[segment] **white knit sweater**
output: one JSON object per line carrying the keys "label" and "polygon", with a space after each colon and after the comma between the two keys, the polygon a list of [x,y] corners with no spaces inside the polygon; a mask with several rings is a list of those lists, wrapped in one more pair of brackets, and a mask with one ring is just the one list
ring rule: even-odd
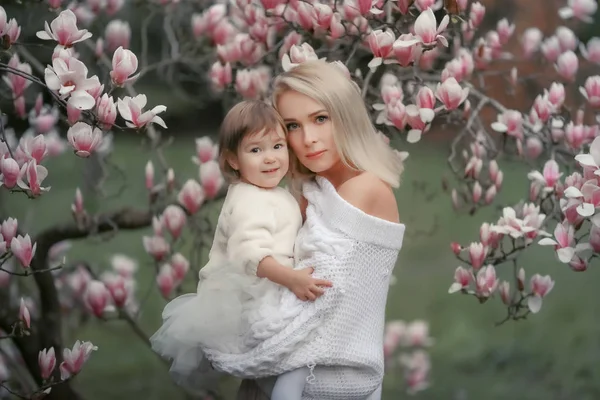
{"label": "white knit sweater", "polygon": [[251,351],[242,354],[206,353],[215,368],[239,377],[257,378],[275,375],[306,366],[314,367],[314,381],[306,386],[303,399],[336,400],[364,399],[380,385],[383,378],[383,340],[386,303],[390,277],[402,245],[405,226],[380,219],[369,215],[345,201],[326,178],[317,177],[315,181],[304,184],[303,193],[308,201],[307,218],[297,237],[295,250],[296,268],[315,267],[314,277],[332,280],[333,284],[316,302],[301,302],[289,290],[282,290],[282,300],[276,309],[269,303],[264,307],[262,320],[254,324],[249,335],[256,343]]}

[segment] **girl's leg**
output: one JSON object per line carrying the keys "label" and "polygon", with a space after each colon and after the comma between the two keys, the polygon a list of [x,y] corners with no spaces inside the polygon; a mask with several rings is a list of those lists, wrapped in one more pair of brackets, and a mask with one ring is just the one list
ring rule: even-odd
{"label": "girl's leg", "polygon": [[300,368],[283,374],[278,377],[272,392],[271,400],[301,400],[306,381],[310,373],[309,368]]}
{"label": "girl's leg", "polygon": [[381,400],[382,396],[382,384],[366,399],[369,400]]}

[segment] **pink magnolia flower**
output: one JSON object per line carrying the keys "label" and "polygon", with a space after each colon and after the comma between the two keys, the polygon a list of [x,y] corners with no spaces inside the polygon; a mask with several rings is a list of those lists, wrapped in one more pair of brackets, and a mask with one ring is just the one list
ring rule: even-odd
{"label": "pink magnolia flower", "polygon": [[164,298],[169,298],[170,295],[175,286],[175,281],[173,276],[174,274],[171,265],[165,263],[160,269],[156,279],[159,289]]}
{"label": "pink magnolia flower", "polygon": [[16,186],[20,175],[20,169],[19,165],[15,159],[8,157],[10,158],[0,158],[0,187],[5,186],[10,189]]}
{"label": "pink magnolia flower", "polygon": [[479,181],[475,181],[475,182],[472,189],[472,195],[471,195],[473,203],[475,204],[479,203],[480,200],[482,195],[482,191],[483,189]]}
{"label": "pink magnolia flower", "polygon": [[574,32],[569,28],[564,26],[560,26],[556,28],[555,34],[558,39],[562,53],[569,50],[574,51],[577,47],[579,40]]}
{"label": "pink magnolia flower", "polygon": [[107,51],[111,52],[115,51],[118,47],[129,48],[131,36],[131,29],[129,23],[125,21],[114,19],[109,22],[106,26],[104,34],[106,42]]}
{"label": "pink magnolia flower", "polygon": [[510,23],[506,18],[502,18],[502,19],[498,21],[496,29],[500,39],[501,44],[504,45],[508,42],[510,38],[513,34],[515,30],[515,25]]}
{"label": "pink magnolia flower", "polygon": [[583,217],[588,217],[594,215],[596,208],[600,207],[600,188],[597,184],[597,180],[593,179],[585,182],[582,186],[580,190],[573,186],[568,187],[564,191],[564,196],[569,199],[577,199],[579,203],[576,209],[577,213]]}
{"label": "pink magnolia flower", "polygon": [[170,264],[172,268],[173,278],[174,276],[175,281],[182,281],[185,276],[189,270],[189,261],[180,253],[176,253],[171,257]]}
{"label": "pink magnolia flower", "polygon": [[393,47],[395,40],[395,34],[390,30],[382,31],[384,30],[373,30],[368,37],[368,43],[371,51],[374,57],[368,64],[369,68],[373,69],[381,65],[385,59],[389,57],[393,51]]}
{"label": "pink magnolia flower", "polygon": [[469,22],[470,22],[472,26],[476,28],[480,26],[485,16],[485,10],[486,12],[485,6],[484,6],[479,2],[475,2],[471,5],[471,9],[469,15]]}
{"label": "pink magnolia flower", "polygon": [[27,233],[24,237],[20,235],[17,236],[12,239],[10,244],[12,253],[13,253],[22,266],[26,268],[30,267],[31,262],[36,252],[37,242],[32,245],[30,236]]}
{"label": "pink magnolia flower", "polygon": [[589,242],[590,246],[594,252],[599,253],[600,253],[600,227],[594,224],[592,224],[590,229]]}
{"label": "pink magnolia flower", "polygon": [[201,185],[196,181],[192,179],[188,179],[184,184],[179,193],[177,198],[179,203],[187,210],[189,214],[195,214],[199,209],[203,203],[205,199],[205,194],[203,189]]}
{"label": "pink magnolia flower", "polygon": [[28,159],[34,159],[37,163],[41,163],[41,162],[48,154],[47,148],[44,135],[41,134],[36,136],[30,135],[25,135],[21,138],[19,146],[21,151],[26,155]]}
{"label": "pink magnolia flower", "polygon": [[[392,101],[386,105],[384,111],[381,115],[381,118],[385,118],[391,124],[400,130],[403,130],[407,122],[406,109],[404,105],[401,100]],[[420,139],[420,133],[419,136]]]}
{"label": "pink magnolia flower", "polygon": [[51,22],[50,27],[46,21],[45,24],[45,30],[36,32],[37,37],[43,40],[54,40],[58,42],[58,44],[64,47],[70,47],[75,43],[81,42],[93,36],[92,33],[85,29],[79,30],[77,26],[77,19],[75,15],[72,11],[67,9],[63,11]]}
{"label": "pink magnolia flower", "polygon": [[489,223],[483,223],[480,228],[479,233],[480,241],[485,247],[490,248],[497,248],[501,239],[502,239],[502,235],[494,231]]}
{"label": "pink magnolia flower", "polygon": [[167,110],[167,107],[163,105],[156,106],[150,110],[144,112],[143,109],[147,103],[147,98],[145,94],[140,94],[134,97],[125,96],[123,99],[118,99],[117,104],[118,111],[126,121],[126,125],[131,128],[141,128],[150,123],[155,123],[166,129],[166,125],[163,119],[157,115]]}
{"label": "pink magnolia flower", "polygon": [[493,265],[487,265],[479,270],[476,277],[476,291],[478,296],[486,298],[491,296],[496,290],[499,284],[499,280],[496,276],[496,271]]}
{"label": "pink magnolia flower", "polygon": [[110,293],[104,283],[96,280],[92,280],[92,281],[88,283],[84,294],[84,301],[87,306],[91,310],[94,315],[98,317],[102,317],[108,305],[110,297]]}
{"label": "pink magnolia flower", "polygon": [[212,86],[215,90],[220,91],[229,85],[232,81],[232,69],[231,65],[228,61],[224,65],[218,61],[211,66],[210,75]]}
{"label": "pink magnolia flower", "polygon": [[133,275],[137,270],[138,266],[137,262],[133,259],[123,254],[114,254],[111,258],[110,262],[114,271],[125,278],[130,279],[134,276]]}
{"label": "pink magnolia flower", "polygon": [[498,289],[502,302],[506,305],[510,305],[511,303],[510,290],[510,283],[506,281],[504,281],[499,285]]}
{"label": "pink magnolia flower", "polygon": [[43,380],[47,380],[51,375],[56,365],[56,359],[54,347],[52,347],[49,349],[45,348],[45,349],[39,351],[38,356],[38,365],[40,369],[41,376]]}
{"label": "pink magnolia flower", "polygon": [[554,82],[551,85],[549,90],[544,90],[544,97],[554,106],[554,110],[559,110],[562,106],[565,100],[566,94],[564,85],[560,83]]}
{"label": "pink magnolia flower", "polygon": [[284,71],[288,71],[303,62],[313,60],[318,60],[318,57],[315,52],[313,48],[310,44],[305,42],[300,45],[293,45],[290,49],[289,54],[284,54],[282,58],[282,67]]}
{"label": "pink magnolia flower", "polygon": [[85,122],[77,122],[68,130],[67,135],[68,140],[74,149],[76,155],[84,158],[88,157],[101,145],[103,140],[102,131],[95,127],[93,128]]}
{"label": "pink magnolia flower", "polygon": [[80,61],[74,58],[69,59],[68,65],[62,58],[57,58],[52,61],[52,67],[45,68],[45,81],[49,89],[58,92],[64,98],[68,98],[68,103],[75,108],[82,110],[88,110],[94,107],[95,103],[95,99],[87,90],[94,89],[97,85],[97,81],[87,77],[88,71],[87,67]]}
{"label": "pink magnolia flower", "polygon": [[63,357],[64,361],[59,366],[62,381],[70,377],[79,373],[85,363],[89,358],[91,352],[99,349],[90,342],[81,342],[77,340],[72,349],[65,348],[63,351]]}
{"label": "pink magnolia flower", "polygon": [[587,60],[593,63],[600,65],[600,37],[593,37],[588,41],[586,46],[580,43],[579,49],[583,57]]}
{"label": "pink magnolia flower", "polygon": [[567,221],[563,221],[562,223],[558,223],[554,231],[554,239],[550,238],[543,238],[537,243],[540,245],[549,245],[554,246],[558,259],[563,263],[569,263],[575,254],[575,239],[574,235],[575,235],[574,227]]}
{"label": "pink magnolia flower", "polygon": [[111,299],[116,307],[120,308],[124,306],[129,298],[130,293],[129,289],[129,285],[127,279],[121,275],[112,273],[108,273],[103,275],[102,281],[109,293]]}
{"label": "pink magnolia flower", "polygon": [[7,245],[10,245],[12,239],[16,236],[18,227],[18,221],[14,218],[10,217],[3,221],[0,225],[0,233],[3,237],[4,241],[6,241]]}
{"label": "pink magnolia flower", "polygon": [[523,139],[523,119],[522,115],[519,111],[515,110],[507,110],[498,116],[496,122],[492,123],[491,127],[496,131],[505,133],[518,139]]}
{"label": "pink magnolia flower", "polygon": [[585,82],[584,87],[580,87],[579,89],[583,96],[587,99],[591,107],[600,108],[600,75],[594,75],[596,76],[591,76],[587,78]]}
{"label": "pink magnolia flower", "polygon": [[471,264],[474,270],[478,270],[483,264],[487,255],[488,249],[481,243],[474,242],[470,244],[469,251],[469,256]]}
{"label": "pink magnolia flower", "polygon": [[451,77],[445,81],[437,86],[436,93],[436,97],[443,103],[444,107],[448,110],[452,110],[456,109],[465,101],[468,96],[469,92],[469,87],[462,88],[455,78]]}
{"label": "pink magnolia flower", "polygon": [[179,206],[175,205],[170,205],[165,208],[163,215],[163,219],[164,225],[172,236],[176,239],[180,236],[182,230],[187,220],[187,216],[183,210]]}
{"label": "pink magnolia flower", "polygon": [[416,42],[410,45],[405,45],[404,42],[415,41],[416,37],[410,33],[406,33],[401,35],[400,35],[393,45],[393,55],[395,59],[401,66],[405,67],[411,65],[418,59],[422,52],[422,49],[420,43]]}
{"label": "pink magnolia flower", "polygon": [[529,57],[539,49],[543,39],[543,34],[540,29],[535,27],[531,27],[526,29],[523,34],[521,40],[523,50],[525,57]]}
{"label": "pink magnolia flower", "polygon": [[153,236],[143,236],[143,244],[146,252],[152,256],[155,260],[159,261],[163,259],[168,253],[170,249],[169,243],[161,236]]}
{"label": "pink magnolia flower", "polygon": [[152,190],[154,186],[154,180],[155,172],[154,167],[152,161],[148,161],[146,164],[145,169],[145,186],[147,190]]}
{"label": "pink magnolia flower", "polygon": [[425,346],[429,346],[433,344],[433,340],[429,334],[429,324],[425,321],[419,320],[415,320],[407,325],[405,334],[403,338],[403,344],[406,346],[416,347]]}
{"label": "pink magnolia flower", "polygon": [[112,70],[110,74],[113,84],[120,87],[135,80],[140,74],[132,75],[137,71],[138,65],[138,60],[135,54],[131,51],[120,46],[116,50],[113,55],[112,62]]}
{"label": "pink magnolia flower", "polygon": [[320,3],[316,3],[312,6],[314,6],[314,21],[317,26],[322,29],[329,29],[333,15],[333,10],[329,5]]}
{"label": "pink magnolia flower", "polygon": [[531,295],[528,299],[528,307],[532,313],[538,313],[542,306],[542,299],[551,291],[554,286],[554,282],[549,275],[543,276],[536,274],[531,277],[530,281],[531,291]]}
{"label": "pink magnolia flower", "polygon": [[384,342],[383,346],[384,356],[387,360],[391,357],[404,338],[404,336],[406,333],[406,323],[400,320],[396,320],[387,322],[385,326],[384,337]]}
{"label": "pink magnolia flower", "polygon": [[207,136],[195,139],[196,151],[196,156],[192,156],[192,162],[198,165],[216,159],[218,155],[218,145],[214,144],[211,138]]}
{"label": "pink magnolia flower", "polygon": [[476,280],[471,270],[470,271],[460,266],[455,269],[454,278],[455,282],[451,285],[448,291],[449,294],[455,293],[461,290],[465,290],[469,287],[471,282]]}
{"label": "pink magnolia flower", "polygon": [[448,43],[447,39],[441,34],[446,28],[449,22],[449,16],[445,15],[438,27],[433,10],[431,8],[427,8],[427,10],[423,11],[417,18],[414,24],[415,39],[400,40],[396,41],[395,46],[403,46],[408,47],[417,43],[421,43],[426,46],[435,46],[438,42],[447,47]]}
{"label": "pink magnolia flower", "polygon": [[19,39],[21,31],[21,28],[18,24],[15,18],[12,18],[6,23],[7,18],[4,10],[0,5],[0,37],[3,37],[5,46],[9,47]]}
{"label": "pink magnolia flower", "polygon": [[[12,93],[13,99],[19,98],[25,94],[25,90],[30,86],[32,82],[24,77],[10,72],[7,72],[2,78],[7,85],[10,89]],[[9,67],[17,70],[27,75],[32,75],[32,70],[31,66],[27,63],[21,63],[19,57],[16,52],[10,59],[8,63]],[[0,37],[2,36],[0,31]]]}
{"label": "pink magnolia flower", "polygon": [[558,13],[561,18],[566,19],[575,18],[587,23],[593,23],[593,16],[596,12],[598,8],[598,3],[594,0],[567,0],[567,6],[559,9]]}
{"label": "pink magnolia flower", "polygon": [[100,126],[104,129],[109,129],[113,126],[117,116],[117,108],[113,98],[106,93],[104,93],[101,97],[96,100],[96,112]]}
{"label": "pink magnolia flower", "polygon": [[419,114],[423,122],[428,123],[432,121],[435,115],[434,109],[436,102],[436,98],[434,92],[428,86],[424,86],[419,89],[417,94],[416,101],[416,105],[419,110]]}
{"label": "pink magnolia flower", "polygon": [[199,178],[203,188],[205,194],[208,199],[214,199],[218,194],[220,190],[225,183],[223,176],[220,169],[219,164],[216,160],[212,160],[201,164],[199,170]]}
{"label": "pink magnolia flower", "polygon": [[563,174],[560,171],[558,163],[554,160],[549,160],[545,163],[542,174],[538,171],[531,171],[528,175],[528,179],[532,180],[542,187],[544,192],[547,193],[554,191],[557,183],[560,178]]}
{"label": "pink magnolia flower", "polygon": [[573,51],[569,50],[559,56],[556,62],[556,69],[558,73],[561,77],[567,81],[572,82],[575,78],[578,71],[579,65],[579,61],[577,55]]}
{"label": "pink magnolia flower", "polygon": [[79,215],[83,214],[84,211],[83,198],[80,188],[76,188],[75,197],[74,202],[71,207],[72,211],[75,215]]}
{"label": "pink magnolia flower", "polygon": [[19,320],[21,320],[24,324],[27,329],[30,329],[31,322],[31,318],[29,310],[23,298],[21,298],[20,303],[19,316]]}

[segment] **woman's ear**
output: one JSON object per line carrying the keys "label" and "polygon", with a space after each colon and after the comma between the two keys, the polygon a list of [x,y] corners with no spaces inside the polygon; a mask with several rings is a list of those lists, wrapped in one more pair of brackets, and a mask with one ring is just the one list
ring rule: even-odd
{"label": "woman's ear", "polygon": [[227,162],[233,170],[238,171],[239,169],[239,164],[237,156],[233,153],[229,151],[228,151],[226,155],[226,160]]}

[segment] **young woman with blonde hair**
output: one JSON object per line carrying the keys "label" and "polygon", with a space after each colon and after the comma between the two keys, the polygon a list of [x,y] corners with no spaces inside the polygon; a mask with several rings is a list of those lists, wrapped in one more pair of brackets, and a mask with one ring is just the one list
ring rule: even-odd
{"label": "young woman with blonde hair", "polygon": [[385,311],[390,278],[402,245],[405,226],[400,222],[393,188],[398,188],[403,167],[399,155],[385,143],[373,127],[358,87],[336,66],[323,61],[309,61],[301,64],[279,76],[274,83],[273,103],[286,124],[288,143],[296,158],[291,160],[292,188],[300,202],[305,221],[297,236],[294,249],[295,269],[314,268],[313,278],[328,280],[333,284],[314,302],[302,302],[288,290],[282,289],[281,300],[275,307],[273,303],[265,304],[259,315],[264,316],[248,329],[246,342],[254,344],[252,350],[236,354],[216,351],[206,352],[215,369],[243,378],[258,378],[278,376],[271,398],[296,399],[380,399],[384,371],[383,346]]}

